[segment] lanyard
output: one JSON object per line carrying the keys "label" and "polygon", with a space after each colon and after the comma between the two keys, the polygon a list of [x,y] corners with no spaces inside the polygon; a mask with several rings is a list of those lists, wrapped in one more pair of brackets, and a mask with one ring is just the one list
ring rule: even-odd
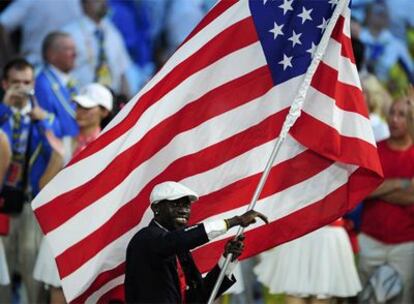
{"label": "lanyard", "polygon": [[69,115],[74,119],[76,118],[76,113],[75,111],[68,102],[66,98],[62,95],[62,93],[60,89],[61,86],[53,72],[46,68],[44,69],[45,75],[46,77],[51,84],[52,89],[54,93],[58,100]]}

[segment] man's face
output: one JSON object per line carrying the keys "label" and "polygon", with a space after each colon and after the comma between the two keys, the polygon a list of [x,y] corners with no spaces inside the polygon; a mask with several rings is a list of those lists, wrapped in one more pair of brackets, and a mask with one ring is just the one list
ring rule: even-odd
{"label": "man's face", "polygon": [[156,215],[156,220],[163,226],[169,230],[176,230],[187,226],[191,211],[191,203],[188,197],[184,197],[176,200],[165,200],[160,202],[156,204],[152,207]]}
{"label": "man's face", "polygon": [[388,119],[388,123],[390,131],[391,138],[401,138],[407,135],[408,133],[407,116],[408,118],[408,103],[404,100],[399,100],[401,101],[394,102],[391,107],[389,112]]}
{"label": "man's face", "polygon": [[19,70],[12,68],[5,77],[2,82],[2,86],[6,93],[5,96],[8,96],[7,104],[14,107],[18,108],[22,108],[26,105],[28,100],[27,93],[33,90],[34,84],[34,74],[32,68],[27,68]]}
{"label": "man's face", "polygon": [[386,8],[382,5],[377,4],[372,7],[370,12],[368,12],[366,19],[368,28],[375,31],[380,32],[388,27],[389,23],[389,19]]}
{"label": "man's face", "polygon": [[62,71],[66,73],[70,72],[74,68],[76,56],[76,49],[74,41],[69,37],[60,37],[55,43],[55,48],[52,52],[51,58],[52,62],[50,62]]}
{"label": "man's face", "polygon": [[106,16],[108,9],[107,0],[86,0],[84,3],[84,10],[86,14],[94,19],[96,19],[95,18],[100,20]]}

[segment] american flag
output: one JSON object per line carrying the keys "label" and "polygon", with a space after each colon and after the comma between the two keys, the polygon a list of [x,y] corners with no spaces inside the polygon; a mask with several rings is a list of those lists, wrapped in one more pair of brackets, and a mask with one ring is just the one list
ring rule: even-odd
{"label": "american flag", "polygon": [[[317,46],[328,25],[338,1],[290,0],[223,0],[212,9],[165,65],[137,96],[133,98],[105,129],[101,136],[81,153],[43,189],[33,202],[34,211],[55,255],[67,301],[90,302],[105,301],[122,294],[126,247],[132,236],[153,218],[149,206],[149,193],[156,184],[168,180],[180,181],[201,195],[200,200],[193,204],[191,222],[230,217],[244,212],[253,194],[282,125],[303,81]],[[381,168],[353,57],[350,36],[350,9],[345,5],[334,27],[305,99],[302,114],[290,131],[275,161],[255,209],[267,215],[271,222],[268,226],[258,222],[246,230],[246,248],[243,259],[304,234],[334,220],[351,208],[381,182]],[[194,255],[201,270],[206,271],[216,263],[226,240],[236,232],[230,230],[225,236],[194,251]]]}

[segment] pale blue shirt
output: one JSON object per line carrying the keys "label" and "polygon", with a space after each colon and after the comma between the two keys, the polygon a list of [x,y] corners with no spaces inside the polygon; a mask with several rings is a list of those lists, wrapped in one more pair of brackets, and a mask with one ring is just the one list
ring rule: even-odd
{"label": "pale blue shirt", "polygon": [[[99,54],[98,42],[95,35],[98,25],[87,16],[84,16],[63,27],[62,31],[69,33],[75,42],[77,54],[74,70],[70,73],[77,79],[80,87],[84,86],[90,83],[94,82],[96,67],[98,63],[98,52]],[[105,36],[104,43],[104,47],[112,79],[111,89],[116,93],[120,93],[123,74],[126,78],[130,68],[131,69],[135,67],[127,51],[121,35],[109,19],[104,18],[99,25],[103,31]],[[130,88],[130,94],[136,93]]]}
{"label": "pale blue shirt", "polygon": [[414,74],[414,64],[412,58],[411,58],[406,46],[398,39],[393,36],[389,30],[382,31],[378,37],[374,37],[367,28],[362,29],[359,37],[366,47],[365,53],[367,60],[373,59],[374,56],[376,62],[375,67],[375,75],[382,81],[386,81],[389,77],[389,71],[400,59],[411,74]]}
{"label": "pale blue shirt", "polygon": [[172,54],[190,33],[201,20],[204,16],[203,6],[203,2],[200,0],[170,0],[171,2],[168,12],[166,16],[166,22],[165,27],[167,35],[168,51],[169,54]]}
{"label": "pale blue shirt", "polygon": [[61,27],[75,19],[79,18],[82,14],[79,0],[45,0],[41,1],[31,0],[15,0],[7,6],[5,10],[0,15],[0,22],[5,29],[9,32],[21,27],[22,31],[21,53],[33,64],[38,66],[42,63],[41,52],[41,46],[44,39],[51,31],[59,30]]}

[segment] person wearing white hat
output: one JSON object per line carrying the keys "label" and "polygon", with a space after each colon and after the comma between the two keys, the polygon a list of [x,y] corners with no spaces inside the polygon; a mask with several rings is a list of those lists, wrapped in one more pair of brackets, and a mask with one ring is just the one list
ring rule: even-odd
{"label": "person wearing white hat", "polygon": [[[189,250],[204,244],[216,237],[224,234],[229,229],[235,226],[247,227],[259,218],[268,223],[267,218],[261,213],[251,210],[240,216],[236,216],[229,219],[206,222],[188,227],[187,226],[191,210],[191,203],[198,200],[198,195],[193,191],[184,185],[173,181],[168,181],[155,186],[150,195],[151,208],[154,213],[154,218],[149,225],[136,233],[128,245],[126,258],[125,287],[125,299],[127,303],[206,303],[220,272],[220,267],[224,262],[223,256],[218,263],[203,279],[196,266]],[[236,282],[231,273],[244,248],[243,237],[229,241],[225,247],[224,255],[233,254],[233,258],[219,291],[218,296]]]}
{"label": "person wearing white hat", "polygon": [[[108,116],[113,106],[113,99],[112,94],[107,88],[97,83],[93,83],[86,86],[80,90],[79,94],[72,99],[77,103],[76,116],[76,120],[79,126],[80,131],[77,137],[63,142],[64,148],[60,151],[54,150],[45,172],[41,178],[39,184],[41,188],[45,185],[67,164],[71,157],[76,155],[98,136],[101,130],[101,121]],[[56,264],[49,246],[45,238],[43,239],[37,256],[33,274],[34,278],[50,287],[50,294],[51,302],[56,303],[64,303],[65,301]]]}
{"label": "person wearing white hat", "polygon": [[76,144],[72,155],[77,155],[82,150],[92,141],[97,138],[101,130],[101,126],[102,120],[108,117],[113,107],[113,96],[109,89],[98,83],[92,83],[82,88],[79,95],[76,96],[72,99],[77,103],[76,115],[76,119],[80,129],[80,132],[76,139]]}

